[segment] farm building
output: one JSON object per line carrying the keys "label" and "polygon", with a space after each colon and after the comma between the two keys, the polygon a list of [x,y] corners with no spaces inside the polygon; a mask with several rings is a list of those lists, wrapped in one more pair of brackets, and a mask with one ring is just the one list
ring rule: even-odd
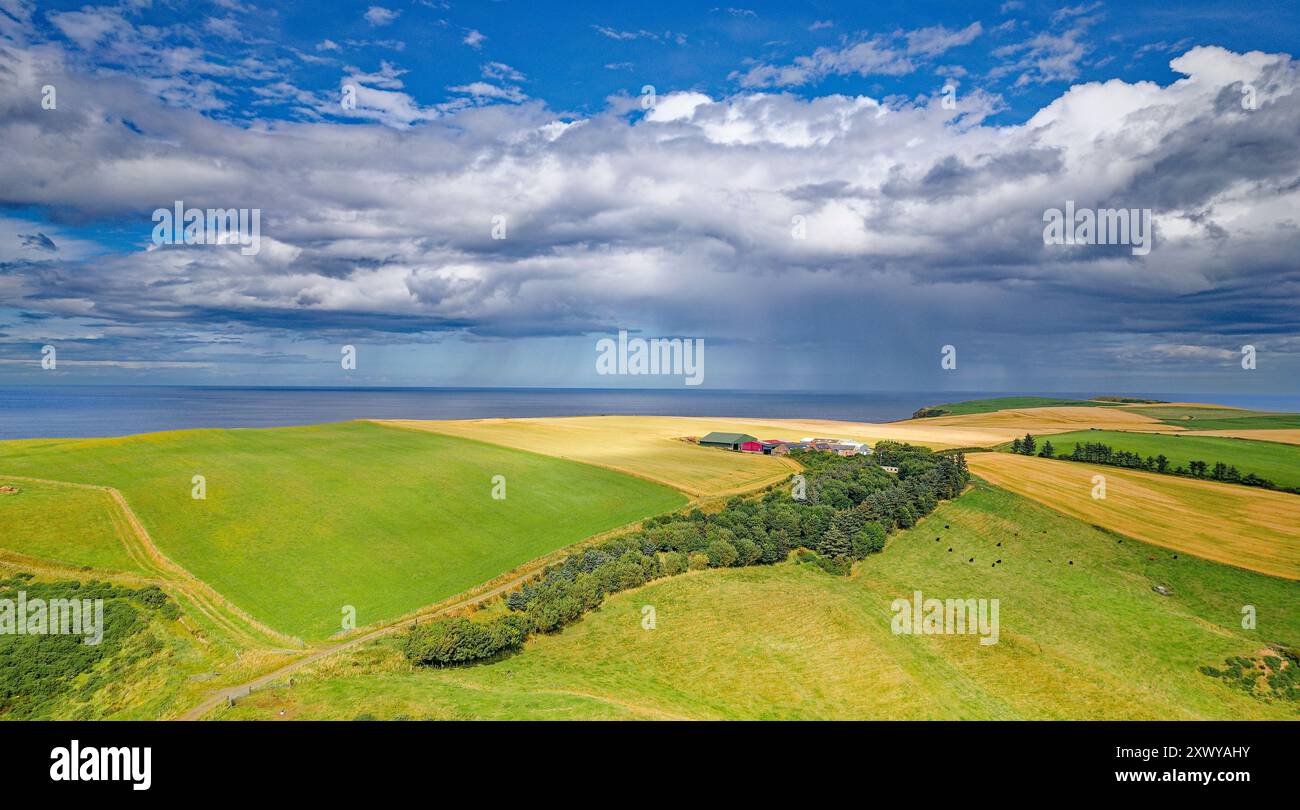
{"label": "farm building", "polygon": [[764,447],[762,443],[756,440],[754,441],[748,441],[741,443],[740,448],[741,452],[760,453],[764,453]]}
{"label": "farm building", "polygon": [[714,431],[699,439],[698,445],[708,447],[719,447],[737,451],[741,450],[741,445],[748,442],[757,443],[757,438],[746,434],[739,433],[719,432]]}
{"label": "farm building", "polygon": [[859,454],[866,455],[872,454],[873,450],[866,444],[849,439],[816,437],[805,437],[801,439],[801,443],[810,445],[813,449],[832,452],[842,456],[850,456]]}

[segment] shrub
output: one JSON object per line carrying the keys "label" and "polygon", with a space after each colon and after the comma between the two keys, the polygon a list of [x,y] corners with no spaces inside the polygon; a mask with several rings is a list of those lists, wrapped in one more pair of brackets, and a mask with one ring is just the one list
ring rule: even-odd
{"label": "shrub", "polygon": [[671,576],[683,573],[687,570],[688,564],[687,554],[677,551],[666,552],[662,557],[661,567],[664,575]]}
{"label": "shrub", "polygon": [[710,560],[708,555],[702,552],[697,551],[690,553],[688,560],[690,570],[702,570],[708,568]]}
{"label": "shrub", "polygon": [[815,559],[813,561],[819,568],[828,573],[839,576],[846,576],[851,573],[852,565],[851,559],[844,557],[833,558],[820,555],[814,555]]}
{"label": "shrub", "polygon": [[525,616],[515,615],[507,615],[497,618],[490,626],[491,643],[493,648],[493,654],[519,648],[527,638],[532,628],[531,624]]}
{"label": "shrub", "polygon": [[522,611],[526,609],[531,599],[530,587],[526,585],[523,589],[509,593],[506,599],[507,607],[513,611]]}
{"label": "shrub", "polygon": [[883,551],[887,535],[884,528],[879,522],[869,522],[864,524],[862,530],[852,538],[852,553],[855,559],[862,559],[870,553]]}
{"label": "shrub", "polygon": [[737,553],[737,558],[733,564],[737,566],[747,566],[752,564],[759,560],[762,552],[759,546],[753,541],[749,539],[741,539],[736,541],[735,546]]}
{"label": "shrub", "polygon": [[733,564],[738,558],[738,553],[735,546],[725,540],[717,539],[710,543],[707,552],[708,563],[710,567],[727,567]]}
{"label": "shrub", "polygon": [[760,556],[758,561],[763,564],[771,564],[784,561],[788,556],[790,548],[788,539],[784,531],[776,531],[765,538],[760,545]]}
{"label": "shrub", "polygon": [[839,527],[833,525],[822,537],[818,550],[823,556],[836,559],[849,557],[851,553],[851,547],[850,540]]}
{"label": "shrub", "polygon": [[581,615],[582,611],[581,604],[574,598],[567,594],[546,600],[539,600],[529,608],[528,615],[539,632],[552,632],[573,621]]}
{"label": "shrub", "polygon": [[418,664],[431,665],[444,665],[462,663],[487,657],[493,653],[491,633],[486,626],[462,617],[435,621],[427,625],[413,626],[406,643],[405,652],[409,660]]}
{"label": "shrub", "polygon": [[589,611],[598,606],[604,597],[605,591],[597,577],[591,574],[584,573],[576,577],[570,590],[570,594],[581,606],[584,611]]}

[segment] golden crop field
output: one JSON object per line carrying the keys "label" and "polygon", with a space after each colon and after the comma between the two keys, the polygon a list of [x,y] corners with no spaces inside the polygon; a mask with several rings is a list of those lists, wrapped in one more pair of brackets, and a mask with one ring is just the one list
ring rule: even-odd
{"label": "golden crop field", "polygon": [[1287,444],[1300,444],[1300,429],[1282,429],[1247,429],[1235,430],[1229,429],[1194,431],[1184,431],[1181,435],[1237,438],[1276,442]]}
{"label": "golden crop field", "polygon": [[1023,434],[1024,430],[1013,424],[999,424],[964,423],[957,417],[951,417],[953,421],[940,423],[934,419],[877,423],[806,419],[767,420],[737,419],[727,420],[727,424],[733,424],[752,433],[755,429],[782,431],[777,438],[798,438],[809,436],[843,437],[871,443],[882,441],[907,442],[936,449],[977,446],[991,446],[1003,443]]}
{"label": "golden crop field", "polygon": [[[1036,500],[1060,512],[1137,539],[1212,560],[1290,579],[1300,579],[1300,496],[1240,486],[1101,466],[1000,453],[980,453],[967,456],[970,469],[990,482]],[[1105,475],[1106,491],[1104,500],[1092,498],[1095,475]]]}
{"label": "golden crop field", "polygon": [[1004,441],[1027,432],[1037,435],[1081,430],[1090,428],[1154,432],[1178,432],[1184,429],[1178,426],[1164,424],[1152,417],[1130,410],[1118,408],[1069,407],[1045,407],[1002,410],[984,413],[938,417],[922,420],[925,426],[957,428],[968,430],[999,430],[1010,433]]}

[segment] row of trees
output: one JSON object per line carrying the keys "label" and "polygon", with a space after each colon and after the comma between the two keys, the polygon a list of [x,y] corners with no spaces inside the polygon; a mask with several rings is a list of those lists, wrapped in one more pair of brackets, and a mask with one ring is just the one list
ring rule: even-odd
{"label": "row of trees", "polygon": [[1031,456],[1036,454],[1041,457],[1051,458],[1055,457],[1055,449],[1050,440],[1045,441],[1042,446],[1041,450],[1038,449],[1037,441],[1031,434],[1027,433],[1022,439],[1013,439],[1011,446],[1011,452]]}
{"label": "row of trees", "polygon": [[[1163,454],[1143,456],[1139,453],[1117,449],[1100,442],[1078,442],[1068,454],[1057,455],[1049,442],[1045,442],[1039,455],[1044,457],[1121,467],[1130,469],[1245,485],[1300,494],[1300,489],[1291,487],[1280,487],[1270,480],[1252,473],[1243,473],[1235,466],[1220,461],[1212,464],[1199,460],[1190,460],[1186,466],[1173,464],[1171,460]],[[1034,443],[1032,436],[1026,435],[1025,440],[1018,439],[1012,442],[1012,452],[1032,454]]]}
{"label": "row of trees", "polygon": [[[887,533],[897,528],[907,528],[934,509],[939,500],[957,496],[970,480],[963,454],[942,455],[911,445],[881,442],[874,456],[841,457],[824,453],[797,453],[792,456],[804,466],[802,486],[772,487],[760,498],[733,498],[716,514],[695,510],[649,519],[639,531],[569,556],[505,598],[510,612],[485,622],[460,617],[413,627],[406,644],[407,657],[418,664],[449,665],[487,658],[519,647],[532,632],[554,632],[599,605],[607,595],[690,570],[772,564],[786,560],[793,548],[815,551],[827,570],[847,571],[854,561],[883,550]],[[881,470],[881,464],[899,467],[897,476]]]}
{"label": "row of trees", "polygon": [[1078,443],[1070,454],[1059,457],[1069,460],[1109,465],[1160,473],[1246,485],[1296,493],[1299,489],[1279,487],[1272,481],[1251,473],[1242,474],[1235,465],[1218,462],[1212,464],[1199,460],[1191,460],[1185,465],[1171,466],[1172,462],[1164,454],[1143,456],[1137,453],[1115,449],[1103,443]]}

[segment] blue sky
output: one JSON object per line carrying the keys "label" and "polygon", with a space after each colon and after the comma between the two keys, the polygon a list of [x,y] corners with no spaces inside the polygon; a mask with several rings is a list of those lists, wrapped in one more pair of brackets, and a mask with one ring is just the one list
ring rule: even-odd
{"label": "blue sky", "polygon": [[[0,1],[0,382],[362,385],[681,386],[681,378],[597,375],[595,342],[617,333],[705,340],[708,388],[1294,392],[1300,369],[1296,269],[1300,96],[1292,50],[1300,35],[1295,4],[1077,2],[653,4],[392,2],[276,4]],[[1156,249],[1142,258],[1112,247],[1053,249],[1042,241],[1042,212],[1064,202],[1152,211]],[[263,240],[255,256],[234,245],[153,245],[151,214],[180,200],[191,206],[258,209]],[[357,346],[357,368],[340,368],[341,347]],[[940,367],[942,346],[956,347],[957,369]],[[58,368],[40,367],[45,345],[58,349]],[[1244,345],[1256,347],[1257,368],[1240,368]],[[494,217],[507,224],[506,239],[493,239]]]}

